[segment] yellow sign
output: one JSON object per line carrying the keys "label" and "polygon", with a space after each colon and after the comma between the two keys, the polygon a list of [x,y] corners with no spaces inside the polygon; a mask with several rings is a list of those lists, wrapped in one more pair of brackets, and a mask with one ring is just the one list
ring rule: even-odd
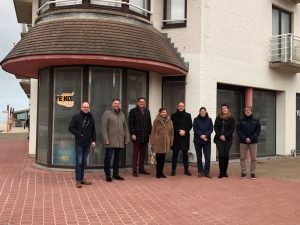
{"label": "yellow sign", "polygon": [[74,94],[74,91],[70,93],[62,93],[61,95],[57,95],[56,98],[56,100],[57,104],[68,108],[73,107],[74,107],[74,102],[73,98]]}

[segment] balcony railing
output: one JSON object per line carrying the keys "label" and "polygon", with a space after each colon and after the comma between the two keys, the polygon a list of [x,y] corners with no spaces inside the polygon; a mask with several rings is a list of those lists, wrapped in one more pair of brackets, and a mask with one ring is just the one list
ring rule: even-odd
{"label": "balcony railing", "polygon": [[300,72],[300,37],[290,33],[279,35],[271,37],[270,52],[270,67],[286,67],[288,64],[293,70],[293,67],[299,67],[299,69],[295,69]]}

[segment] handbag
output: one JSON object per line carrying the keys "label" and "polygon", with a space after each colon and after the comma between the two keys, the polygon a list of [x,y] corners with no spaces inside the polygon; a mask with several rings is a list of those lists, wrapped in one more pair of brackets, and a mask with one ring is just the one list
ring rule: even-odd
{"label": "handbag", "polygon": [[155,165],[157,163],[156,160],[156,152],[155,154],[154,150],[152,146],[151,149],[148,155],[148,163],[151,165]]}

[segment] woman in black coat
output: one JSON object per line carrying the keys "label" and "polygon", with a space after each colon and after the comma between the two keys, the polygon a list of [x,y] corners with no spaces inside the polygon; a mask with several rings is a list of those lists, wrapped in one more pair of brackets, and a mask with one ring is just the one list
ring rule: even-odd
{"label": "woman in black coat", "polygon": [[233,134],[235,127],[235,121],[233,117],[231,115],[227,104],[222,104],[220,113],[216,118],[214,126],[215,133],[214,141],[216,145],[218,151],[219,161],[219,167],[220,173],[218,177],[218,178],[227,177],[228,177],[227,171],[228,167],[229,157],[229,152],[232,145]]}
{"label": "woman in black coat", "polygon": [[[197,156],[198,176],[200,177],[204,176],[208,178],[212,178],[210,175],[210,169],[211,147],[211,134],[213,130],[213,124],[211,119],[208,115],[205,107],[201,107],[199,111],[199,115],[195,118],[193,123],[194,137],[194,143],[196,151]],[[205,160],[205,165],[203,169],[202,158],[202,149],[204,154]]]}
{"label": "woman in black coat", "polygon": [[189,133],[192,127],[192,123],[191,114],[185,112],[185,105],[183,102],[179,102],[177,108],[177,112],[172,114],[171,119],[173,123],[174,131],[174,139],[172,148],[173,152],[172,161],[172,171],[171,175],[175,177],[176,171],[177,161],[179,150],[182,150],[184,169],[184,173],[189,176],[191,176],[191,172],[190,174],[189,170],[188,154],[190,139],[190,135]]}

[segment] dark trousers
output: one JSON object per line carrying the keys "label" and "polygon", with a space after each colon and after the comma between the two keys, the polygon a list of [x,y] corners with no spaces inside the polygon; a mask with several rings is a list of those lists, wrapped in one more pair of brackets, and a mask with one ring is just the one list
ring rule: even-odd
{"label": "dark trousers", "polygon": [[225,141],[227,142],[220,141],[216,141],[216,146],[218,151],[219,161],[219,165],[220,175],[227,175],[227,172],[229,160],[229,152],[232,145],[232,141]]}
{"label": "dark trousers", "polygon": [[[172,161],[172,171],[176,171],[178,156],[180,150],[179,149],[175,149],[173,150]],[[188,150],[182,150],[183,162],[184,167],[185,171],[188,170],[189,166],[188,155]]]}
{"label": "dark trousers", "polygon": [[157,163],[156,165],[157,175],[160,176],[163,174],[163,170],[165,161],[165,158],[166,154],[165,153],[161,154],[163,153],[156,153],[156,159]]}
{"label": "dark trousers", "polygon": [[87,160],[89,153],[90,149],[90,145],[81,145],[75,144],[76,161],[75,170],[76,181],[79,182],[80,182],[83,180],[84,176],[84,170],[87,164]]}
{"label": "dark trousers", "polygon": [[104,163],[104,171],[106,176],[110,176],[111,175],[110,171],[111,165],[111,159],[114,152],[113,169],[113,176],[115,176],[119,175],[119,165],[123,151],[124,151],[123,148],[106,148]]}
{"label": "dark trousers", "polygon": [[[195,143],[194,142],[196,151],[197,159],[198,172],[205,173],[203,174],[208,175],[210,172],[210,167],[211,149],[211,144],[210,139],[209,141],[204,143],[200,142],[199,143]],[[202,156],[202,149],[203,151],[205,160],[205,164],[203,169]]]}
{"label": "dark trousers", "polygon": [[135,143],[134,141],[133,146],[132,164],[133,172],[137,172],[137,163],[139,160],[139,172],[144,171],[144,164],[146,155],[146,151],[147,143]]}

